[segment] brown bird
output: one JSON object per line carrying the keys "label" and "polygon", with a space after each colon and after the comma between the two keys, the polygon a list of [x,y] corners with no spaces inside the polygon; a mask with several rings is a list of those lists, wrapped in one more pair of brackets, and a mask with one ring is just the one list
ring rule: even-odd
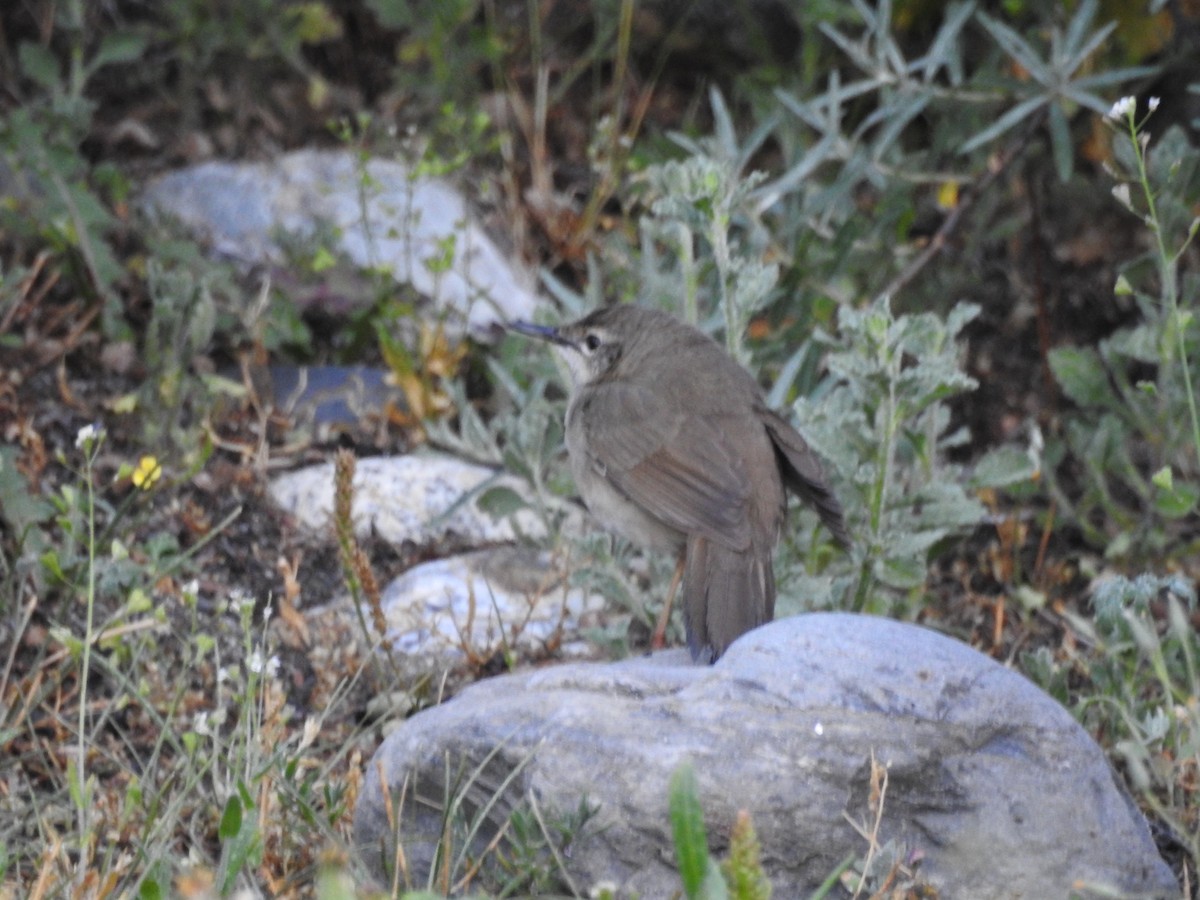
{"label": "brown bird", "polygon": [[591,513],[608,528],[645,547],[676,553],[680,560],[656,638],[659,646],[677,581],[682,571],[684,620],[689,648],[696,661],[715,661],[739,635],[773,618],[775,594],[772,554],[786,515],[786,487],[814,506],[838,543],[850,545],[839,501],[826,484],[819,459],[798,432],[766,405],[759,384],[709,336],[665,313],[628,305],[604,307],[569,325],[554,328],[514,321],[513,331],[552,342],[567,363],[573,380],[566,420],[566,443],[576,484]]}

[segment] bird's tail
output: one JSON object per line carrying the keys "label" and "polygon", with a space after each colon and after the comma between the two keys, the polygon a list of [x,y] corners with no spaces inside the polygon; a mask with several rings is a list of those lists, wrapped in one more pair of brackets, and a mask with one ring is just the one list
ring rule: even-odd
{"label": "bird's tail", "polygon": [[733,641],[746,632],[772,619],[774,615],[775,587],[771,558],[771,547],[754,544],[744,550],[733,550],[699,535],[691,535],[688,540],[683,586],[683,610],[688,646],[694,660],[702,663],[715,662]]}

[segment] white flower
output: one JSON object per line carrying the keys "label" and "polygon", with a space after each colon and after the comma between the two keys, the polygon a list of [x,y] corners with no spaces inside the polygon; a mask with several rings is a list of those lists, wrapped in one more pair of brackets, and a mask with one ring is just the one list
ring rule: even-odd
{"label": "white flower", "polygon": [[252,593],[240,587],[234,587],[230,592],[230,600],[233,605],[238,611],[247,613],[252,611],[255,603],[255,599]]}
{"label": "white flower", "polygon": [[102,426],[89,423],[78,430],[75,442],[76,448],[82,448],[91,444],[103,434],[103,430]]}
{"label": "white flower", "polygon": [[212,732],[209,720],[209,711],[199,711],[194,717],[193,728],[196,733],[203,736],[211,736]]}
{"label": "white flower", "polygon": [[1136,109],[1136,98],[1132,96],[1128,96],[1120,99],[1114,103],[1108,114],[1109,118],[1120,121],[1125,118]]}
{"label": "white flower", "polygon": [[280,659],[276,656],[264,659],[260,650],[256,648],[252,652],[247,664],[251,672],[259,675],[265,673],[270,677],[275,677],[278,673],[280,666]]}
{"label": "white flower", "polygon": [[1160,97],[1150,97],[1148,101],[1148,108],[1150,112],[1154,112],[1158,107],[1160,103]]}

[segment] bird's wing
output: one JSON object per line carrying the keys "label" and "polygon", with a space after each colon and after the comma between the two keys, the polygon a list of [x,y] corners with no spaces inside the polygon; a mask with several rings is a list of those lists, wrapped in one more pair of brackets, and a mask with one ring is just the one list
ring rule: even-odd
{"label": "bird's wing", "polygon": [[590,465],[626,496],[660,521],[686,534],[700,534],[733,550],[750,546],[751,532],[748,513],[750,481],[726,435],[692,411],[666,403],[657,392],[618,381],[586,387],[577,402],[575,427],[581,428]]}
{"label": "bird's wing", "polygon": [[785,485],[796,494],[816,508],[822,520],[839,544],[848,548],[851,542],[839,501],[826,482],[819,459],[801,435],[781,417],[769,409],[761,407],[758,413],[774,445],[781,463],[781,471]]}

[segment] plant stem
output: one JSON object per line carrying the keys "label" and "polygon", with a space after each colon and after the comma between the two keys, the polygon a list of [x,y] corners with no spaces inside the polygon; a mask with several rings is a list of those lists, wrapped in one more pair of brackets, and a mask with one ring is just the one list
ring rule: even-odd
{"label": "plant stem", "polygon": [[79,683],[76,780],[79,853],[77,884],[81,889],[88,869],[86,862],[88,858],[87,845],[89,841],[89,803],[87,793],[87,758],[86,717],[91,648],[93,640],[96,585],[95,535],[95,499],[93,479],[93,445],[88,445],[85,451],[85,476],[87,496],[86,514],[88,535],[87,548],[88,559],[86,601],[86,620],[81,655]]}
{"label": "plant stem", "polygon": [[[1173,334],[1175,345],[1174,350],[1180,361],[1193,434],[1193,446],[1200,461],[1200,422],[1186,349],[1186,325],[1182,322],[1179,307],[1177,267],[1178,254],[1170,253],[1159,217],[1154,194],[1150,184],[1145,151],[1148,135],[1145,142],[1139,138],[1139,126],[1135,118],[1137,109],[1132,106],[1126,116],[1137,165],[1139,183],[1147,203],[1147,221],[1154,234],[1158,253],[1158,266],[1162,283],[1162,292],[1168,308],[1168,327]],[[1170,361],[1164,351],[1162,361],[1163,375]],[[1194,228],[1179,252],[1181,254],[1195,233]]]}

